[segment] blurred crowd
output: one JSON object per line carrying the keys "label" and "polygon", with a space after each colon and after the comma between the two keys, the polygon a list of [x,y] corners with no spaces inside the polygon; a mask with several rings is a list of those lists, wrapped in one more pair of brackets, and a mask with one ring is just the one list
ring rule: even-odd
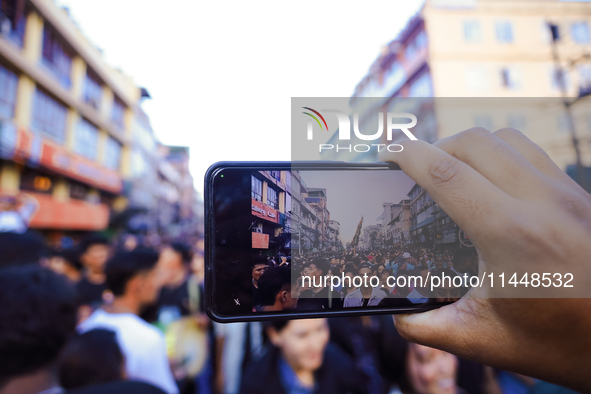
{"label": "blurred crowd", "polygon": [[[43,238],[34,232],[0,232],[0,378],[0,394],[59,393],[287,393],[516,393],[537,392],[532,379],[466,361],[446,352],[408,342],[397,333],[391,316],[364,316],[223,324],[213,323],[204,311],[204,260],[191,245],[171,241],[156,248],[147,247],[131,238],[109,239],[100,234],[89,234],[72,247],[61,250],[49,248]],[[251,267],[250,286],[258,300],[253,303],[260,310],[280,310],[298,304],[298,298],[290,300],[291,288],[281,285],[279,292],[265,291],[267,283],[291,283],[291,265],[310,275],[327,275],[366,271],[379,275],[442,269],[463,271],[466,261],[475,261],[473,255],[425,250],[406,252],[349,253],[327,259],[319,254],[293,259],[289,256],[259,257],[242,264]],[[363,301],[367,290],[342,287],[333,297],[318,297],[347,305],[347,295],[358,290]],[[410,291],[389,288],[379,295],[385,299],[393,292]],[[301,304],[316,298],[299,298]]]}

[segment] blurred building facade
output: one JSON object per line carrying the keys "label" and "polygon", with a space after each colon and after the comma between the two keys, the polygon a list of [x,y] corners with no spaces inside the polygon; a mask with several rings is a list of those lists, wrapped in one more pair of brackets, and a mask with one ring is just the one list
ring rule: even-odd
{"label": "blurred building facade", "polygon": [[[156,188],[161,165],[169,157],[161,157],[147,116],[140,107],[141,100],[149,95],[146,90],[137,86],[130,77],[108,66],[104,61],[100,51],[86,39],[64,9],[59,8],[50,0],[0,0],[0,192],[7,193],[23,192],[34,196],[40,202],[40,209],[31,221],[31,227],[56,237],[70,233],[111,229],[127,231],[128,224],[134,227],[134,213],[157,212],[160,189]],[[169,166],[178,176],[178,187],[182,203],[189,204],[186,173],[175,163]],[[149,223],[135,223],[138,229],[158,231],[157,224]]]}
{"label": "blurred building facade", "polygon": [[[422,8],[393,41],[386,46],[357,86],[350,102],[351,110],[359,113],[360,129],[374,131],[377,127],[377,116],[363,116],[380,112],[393,112],[398,97],[457,97],[560,98],[563,94],[561,87],[563,80],[566,87],[565,95],[569,97],[587,96],[591,91],[591,2],[585,1],[535,0],[427,0]],[[470,123],[492,130],[510,126],[521,130],[548,153],[563,170],[576,161],[567,120],[561,107],[556,110],[556,128],[542,132],[536,126],[535,114],[529,117],[518,114],[475,114]],[[459,131],[438,124],[438,118],[445,109],[434,107],[444,101],[414,100],[412,111],[420,120],[412,133],[419,138],[431,142]],[[587,166],[591,165],[591,117],[584,107],[589,105],[588,99],[583,99],[572,108],[583,164]],[[348,155],[356,161],[377,161],[377,152],[373,150],[365,154],[351,154],[346,151],[326,153],[324,157],[331,160],[348,160]],[[548,24],[556,24],[559,36],[556,45],[559,62],[557,67],[553,52],[553,40]],[[366,102],[358,99],[367,97],[379,98],[370,109]],[[336,141],[336,132],[329,144]]]}

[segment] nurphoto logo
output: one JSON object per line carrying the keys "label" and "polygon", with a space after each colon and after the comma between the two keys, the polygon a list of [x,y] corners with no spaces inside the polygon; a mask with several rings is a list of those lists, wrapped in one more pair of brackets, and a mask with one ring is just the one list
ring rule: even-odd
{"label": "nurphoto logo", "polygon": [[[338,123],[338,141],[351,141],[351,122],[349,116],[343,111],[332,109],[324,109],[318,111],[309,107],[301,107],[307,111],[302,113],[310,117],[307,123],[307,140],[314,140],[314,123],[318,125],[321,131],[329,132],[329,128],[325,118],[322,114],[336,116]],[[386,141],[392,141],[394,130],[401,130],[410,140],[418,140],[411,132],[410,129],[416,126],[417,120],[416,116],[410,113],[390,113],[389,111],[386,115]],[[371,150],[373,146],[379,151],[384,148],[391,152],[400,152],[404,148],[399,144],[374,143],[370,144],[341,145],[337,144],[319,144],[319,152],[326,150],[346,151],[365,152]],[[353,132],[356,138],[363,141],[381,141],[384,130],[384,117],[382,112],[378,112],[378,130],[373,134],[363,134],[359,128],[359,114],[353,113]],[[410,122],[402,123],[397,123],[402,119],[410,120]]]}

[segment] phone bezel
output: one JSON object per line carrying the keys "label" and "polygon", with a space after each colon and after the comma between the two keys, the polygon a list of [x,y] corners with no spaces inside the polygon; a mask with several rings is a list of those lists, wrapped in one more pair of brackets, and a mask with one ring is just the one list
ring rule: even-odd
{"label": "phone bezel", "polygon": [[212,236],[215,232],[214,221],[213,179],[219,171],[226,169],[252,170],[256,171],[277,170],[287,171],[296,170],[320,170],[324,169],[357,170],[380,169],[401,170],[399,166],[394,163],[351,163],[339,161],[297,161],[289,162],[283,161],[279,162],[271,161],[252,162],[236,161],[223,161],[212,164],[206,172],[204,183],[205,239],[204,263],[205,269],[205,307],[207,315],[215,322],[222,323],[261,321],[280,319],[293,319],[333,317],[413,313],[427,311],[450,303],[428,304],[418,304],[411,306],[367,310],[351,309],[332,310],[315,312],[283,313],[273,313],[257,312],[251,315],[233,316],[223,316],[216,314],[214,306],[215,275],[214,240]]}

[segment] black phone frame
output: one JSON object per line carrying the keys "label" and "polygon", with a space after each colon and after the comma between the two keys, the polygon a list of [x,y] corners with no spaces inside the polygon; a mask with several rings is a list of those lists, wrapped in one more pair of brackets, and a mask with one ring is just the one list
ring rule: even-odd
{"label": "black phone frame", "polygon": [[419,304],[401,307],[376,309],[346,309],[296,313],[274,313],[256,312],[251,315],[235,316],[221,316],[215,313],[214,309],[215,271],[215,259],[214,253],[215,245],[213,235],[215,231],[214,218],[213,180],[218,172],[224,169],[234,169],[260,171],[275,170],[287,171],[298,170],[320,170],[324,169],[357,170],[380,169],[401,170],[397,164],[388,162],[370,163],[354,163],[339,161],[254,161],[249,162],[241,161],[222,161],[215,163],[209,167],[205,175],[204,188],[205,249],[204,253],[205,279],[205,307],[207,315],[214,321],[220,323],[263,321],[282,319],[298,319],[355,316],[416,313],[438,308],[452,302],[433,304]]}

